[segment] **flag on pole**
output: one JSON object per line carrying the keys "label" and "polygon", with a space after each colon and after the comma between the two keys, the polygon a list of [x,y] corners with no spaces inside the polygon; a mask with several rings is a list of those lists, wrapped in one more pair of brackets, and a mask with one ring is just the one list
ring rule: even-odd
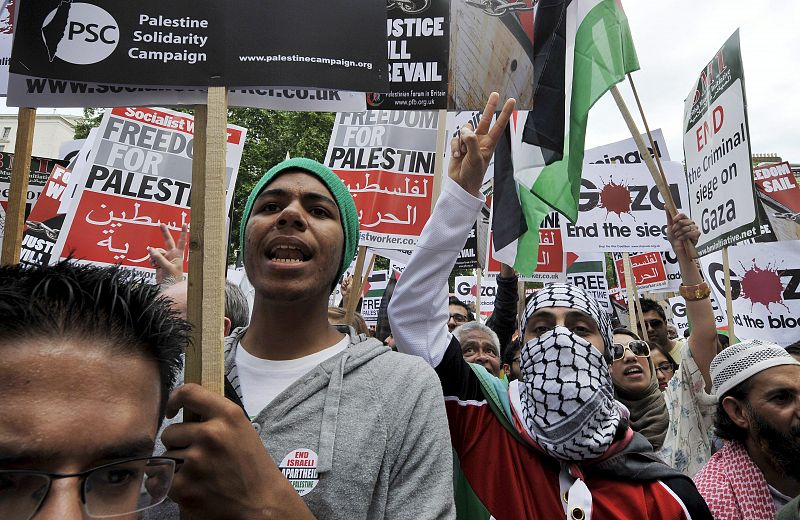
{"label": "flag on pole", "polygon": [[[639,67],[627,20],[619,0],[539,0],[535,16],[534,70],[535,82],[533,109],[529,112],[522,132],[518,132],[520,139],[511,138],[513,178],[521,185],[517,189],[520,210],[524,208],[526,227],[516,238],[526,241],[525,247],[496,239],[496,257],[524,274],[535,268],[538,251],[538,226],[552,207],[575,223],[577,216],[586,127],[589,111],[596,101],[627,74]],[[527,197],[529,191],[535,197]]]}
{"label": "flag on pole", "polygon": [[511,152],[513,139],[519,134],[517,128],[525,112],[514,112],[504,134],[495,147],[494,178],[494,185],[491,223],[494,258],[511,267],[524,276],[530,276],[535,270],[538,263],[539,228],[542,220],[549,212],[549,207],[541,200],[519,185],[514,178],[514,168]]}
{"label": "flag on pole", "polygon": [[518,182],[574,222],[576,218],[587,121],[590,107],[614,85],[624,79],[626,73],[637,70],[639,66],[626,16],[618,0],[541,0],[537,11],[535,33],[541,47],[534,49],[535,73],[537,60],[542,62],[534,91],[534,107],[528,115],[519,152],[515,157],[515,177]]}

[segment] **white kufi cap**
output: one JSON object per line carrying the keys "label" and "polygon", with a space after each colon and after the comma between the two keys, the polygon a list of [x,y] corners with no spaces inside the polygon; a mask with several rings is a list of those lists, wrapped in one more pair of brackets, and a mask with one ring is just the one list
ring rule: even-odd
{"label": "white kufi cap", "polygon": [[749,340],[728,347],[714,357],[710,366],[710,373],[712,381],[712,392],[718,396],[722,396],[736,386],[761,371],[780,365],[800,365],[784,348],[774,343],[757,340]]}

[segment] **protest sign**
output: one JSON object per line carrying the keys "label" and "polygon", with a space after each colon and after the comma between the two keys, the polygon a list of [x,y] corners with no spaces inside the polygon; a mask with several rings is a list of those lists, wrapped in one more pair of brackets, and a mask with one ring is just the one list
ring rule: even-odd
{"label": "protest sign", "polygon": [[[770,243],[752,244],[729,247],[732,304],[736,335],[740,338],[770,340],[784,346],[794,343],[800,334],[800,241],[781,241]],[[720,305],[725,301],[724,270],[721,253],[714,253],[701,258],[704,277],[708,280]]]}
{"label": "protest sign", "polygon": [[[636,285],[639,291],[650,291],[667,288],[668,283],[666,269],[661,254],[658,252],[630,254],[631,274]],[[624,264],[623,255],[617,252],[613,253],[616,271],[619,282],[619,286],[622,290],[627,288],[624,272]]]}
{"label": "protest sign", "polygon": [[[140,85],[263,86],[267,77],[280,85],[383,91],[388,85],[385,64],[386,36],[385,32],[386,8],[383,4],[365,0],[352,0],[344,7],[321,0],[308,0],[300,4],[229,0],[225,2],[197,2],[186,0],[140,0],[136,2],[36,0],[19,4],[10,71],[14,73],[46,78]],[[269,30],[265,30],[264,21],[269,20]]]}
{"label": "protest sign", "polygon": [[385,270],[373,270],[365,281],[362,290],[363,296],[360,315],[361,314],[368,326],[376,326],[380,304],[389,279],[389,271]]}
{"label": "protest sign", "polygon": [[16,0],[2,0],[0,8],[0,96],[5,96],[7,93],[7,86],[9,78],[9,66],[13,40],[15,11],[16,7]]}
{"label": "protest sign", "polygon": [[[653,179],[644,164],[619,165],[613,164],[588,164],[583,167],[577,224],[573,224],[561,218],[565,249],[569,251],[606,251],[635,252],[645,250],[664,250],[668,248],[665,203]],[[686,206],[687,194],[683,166],[676,162],[663,162],[665,175],[678,211]]]}
{"label": "protest sign", "polygon": [[662,257],[667,277],[667,284],[664,290],[669,291],[678,292],[682,281],[682,276],[677,256],[671,249],[660,253]]}
{"label": "protest sign", "polygon": [[[480,287],[480,316],[485,319],[492,314],[497,292],[497,283],[496,279],[489,277],[482,277]],[[475,276],[457,276],[455,279],[455,296],[468,305],[472,304],[474,306],[476,302],[477,284],[477,280]]]}
{"label": "protest sign", "polygon": [[515,2],[451,1],[450,23],[450,74],[448,90],[450,110],[481,110],[492,90],[497,90],[502,100],[511,97],[516,98],[518,110],[528,110],[532,107],[534,78],[533,63],[534,59],[533,38],[533,0],[524,0]]}
{"label": "protest sign", "polygon": [[[29,214],[34,204],[39,197],[53,167],[57,164],[65,165],[66,161],[61,161],[57,159],[32,156],[28,182],[28,190],[26,198],[26,216]],[[0,152],[0,205],[5,210],[8,204],[8,197],[10,190],[10,182],[14,158],[14,153]]]}
{"label": "protest sign", "polygon": [[[638,164],[643,162],[633,137],[623,140],[593,148],[586,150],[584,156],[584,163],[597,164]],[[653,157],[657,157],[664,161],[670,161],[670,158],[664,137],[661,129],[657,129],[651,132],[655,145],[654,149],[649,146],[649,138],[647,134],[642,134],[641,137],[648,146],[649,151]]]}
{"label": "protest sign", "polygon": [[5,227],[5,212],[1,205],[0,206],[0,246],[2,246],[3,239]]}
{"label": "protest sign", "polygon": [[594,297],[604,310],[610,314],[612,311],[609,295],[609,289],[606,274],[606,269],[605,254],[601,253],[568,253],[572,261],[566,271],[566,281],[585,290],[589,294]]}
{"label": "protest sign", "polygon": [[757,167],[753,169],[754,180],[757,188],[760,192],[787,208],[791,211],[796,213],[800,213],[800,188],[788,162],[776,164]]}
{"label": "protest sign", "polygon": [[[107,107],[130,106],[170,106],[206,104],[209,90],[205,87],[179,87],[132,85],[118,85],[91,83],[82,81],[41,78],[12,74],[9,79],[7,105],[13,106],[56,107]],[[233,106],[292,111],[328,111],[332,112],[359,111],[366,109],[365,93],[328,89],[273,87],[228,88],[228,105]]]}
{"label": "protest sign", "polygon": [[[668,299],[672,317],[673,324],[675,325],[678,332],[678,337],[684,337],[684,333],[689,327],[688,317],[686,311],[686,303],[684,298],[680,296],[676,296]],[[710,298],[714,314],[717,329],[725,327],[726,323],[725,310],[721,309],[715,297],[711,294]]]}
{"label": "protest sign", "polygon": [[[530,276],[519,276],[519,281],[542,282],[558,282],[564,280],[564,249],[561,229],[555,227],[540,227],[539,232],[540,241],[536,269]],[[487,277],[499,275],[501,265],[500,261],[495,258],[494,254],[493,233],[489,232],[488,237],[489,243],[486,249],[488,256],[486,263],[487,267],[484,273]],[[550,216],[545,219],[546,224],[548,218],[554,218]],[[548,225],[552,226],[552,219]]]}
{"label": "protest sign", "polygon": [[[537,282],[558,282],[564,280],[565,263],[564,246],[562,237],[561,216],[558,212],[552,212],[542,220],[539,230],[539,243],[537,263],[535,270],[530,276],[519,276],[519,280]],[[486,270],[484,274],[491,276],[499,274],[501,263],[495,256],[496,251],[493,241],[493,232],[489,232],[487,236],[488,244],[487,249]]]}
{"label": "protest sign", "polygon": [[[85,169],[80,174],[73,169],[72,179],[79,179],[69,202],[62,201],[61,208],[67,215],[54,250],[61,257],[71,255],[84,261],[105,264],[120,264],[126,268],[134,269],[152,280],[154,272],[149,263],[148,246],[160,247],[164,244],[159,225],[165,224],[177,242],[182,224],[189,224],[194,121],[191,116],[173,110],[140,108],[116,108],[106,112],[97,133]],[[227,189],[226,207],[229,208],[247,129],[229,124],[227,135]]]}
{"label": "protest sign", "polygon": [[390,88],[383,93],[370,93],[367,97],[370,108],[385,110],[448,109],[448,63],[450,23],[449,18],[450,0],[388,0],[387,7],[388,64]]}
{"label": "protest sign", "polygon": [[26,220],[21,246],[20,263],[27,265],[48,265],[59,234],[64,222],[65,214],[59,212],[60,203],[66,189],[71,174],[71,170],[57,163],[45,184],[41,194]]}
{"label": "protest sign", "polygon": [[753,181],[749,133],[747,122],[743,72],[738,29],[726,42],[700,74],[695,86],[685,101],[684,124],[684,148],[691,214],[701,230],[697,250],[701,256],[758,235],[759,230]]}
{"label": "protest sign", "polygon": [[359,244],[388,249],[412,250],[431,212],[436,156],[438,113],[434,111],[368,111],[357,113],[341,113],[337,115],[325,162],[347,185],[358,209],[361,228]]}

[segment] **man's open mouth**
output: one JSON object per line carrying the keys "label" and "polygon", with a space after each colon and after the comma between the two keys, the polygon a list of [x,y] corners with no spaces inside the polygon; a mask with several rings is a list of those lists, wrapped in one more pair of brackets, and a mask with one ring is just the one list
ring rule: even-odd
{"label": "man's open mouth", "polygon": [[290,245],[282,244],[273,246],[268,252],[268,258],[273,261],[281,263],[298,263],[307,261],[309,257],[298,247]]}

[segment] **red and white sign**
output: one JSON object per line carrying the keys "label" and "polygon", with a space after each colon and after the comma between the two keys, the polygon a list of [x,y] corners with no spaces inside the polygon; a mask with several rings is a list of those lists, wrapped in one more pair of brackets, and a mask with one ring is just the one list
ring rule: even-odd
{"label": "red and white sign", "polygon": [[[559,282],[565,279],[564,249],[562,238],[562,230],[558,228],[539,228],[539,235],[540,239],[536,270],[529,276],[519,276],[520,281],[551,282]],[[501,264],[494,256],[494,247],[491,230],[488,234],[489,240],[489,246],[487,250],[488,257],[484,274],[488,276],[499,275]]]}
{"label": "red and white sign", "polygon": [[800,189],[796,178],[792,172],[788,162],[775,164],[754,168],[754,181],[759,191],[794,212],[800,212]]}
{"label": "red and white sign", "polygon": [[[652,290],[665,288],[667,285],[667,273],[660,253],[656,252],[643,253],[630,255],[631,273],[634,281],[639,290]],[[627,288],[624,272],[624,262],[622,256],[615,253],[615,266],[621,290]]]}
{"label": "red and white sign", "polygon": [[[54,258],[71,256],[79,261],[103,264],[120,264],[153,279],[155,272],[149,262],[148,247],[163,247],[164,241],[160,228],[163,223],[177,242],[183,225],[190,222],[191,173],[193,150],[193,118],[185,114],[158,108],[116,108],[106,112],[85,165],[73,170],[66,194],[62,199],[61,210],[67,208],[65,221],[54,250]],[[230,125],[228,129],[227,150],[227,208],[229,206],[243,148],[246,129]],[[188,271],[188,250],[184,262],[184,272]]]}
{"label": "red and white sign", "polygon": [[438,113],[434,111],[368,111],[357,113],[339,113],[335,122],[325,162],[347,185],[354,199],[358,211],[361,231],[359,244],[385,249],[409,250],[414,248],[421,232],[431,213],[436,155],[436,142],[438,122]]}

